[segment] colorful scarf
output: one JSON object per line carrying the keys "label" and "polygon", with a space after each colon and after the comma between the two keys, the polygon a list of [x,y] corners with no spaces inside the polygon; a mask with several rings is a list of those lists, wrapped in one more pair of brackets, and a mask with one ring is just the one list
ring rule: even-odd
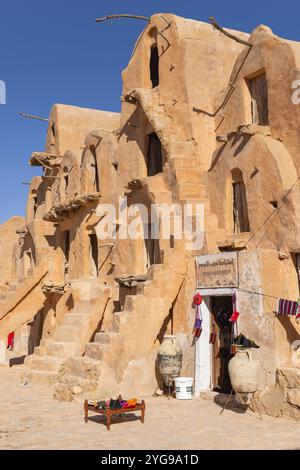
{"label": "colorful scarf", "polygon": [[277,311],[278,315],[287,316],[297,316],[298,319],[300,316],[300,302],[283,299],[280,298],[278,301]]}
{"label": "colorful scarf", "polygon": [[196,318],[193,332],[195,338],[199,338],[201,336],[202,330],[203,319],[201,309],[201,305],[196,305]]}

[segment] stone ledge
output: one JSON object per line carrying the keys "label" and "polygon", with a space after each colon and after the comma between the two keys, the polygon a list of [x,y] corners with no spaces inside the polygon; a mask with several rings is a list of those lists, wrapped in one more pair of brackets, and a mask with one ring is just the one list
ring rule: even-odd
{"label": "stone ledge", "polygon": [[226,248],[239,249],[241,250],[246,248],[246,245],[248,240],[252,233],[248,232],[244,232],[243,234],[231,235],[222,240],[217,240],[217,245],[219,249]]}
{"label": "stone ledge", "polygon": [[89,203],[97,201],[101,198],[101,193],[93,193],[91,194],[83,195],[72,198],[66,200],[62,203],[55,206],[48,212],[44,215],[43,220],[50,222],[57,222],[65,218],[69,218],[72,214],[82,207],[87,205]]}
{"label": "stone ledge", "polygon": [[57,156],[56,155],[45,152],[35,152],[30,156],[29,163],[32,166],[42,166],[54,168],[60,166],[62,161],[62,158]]}

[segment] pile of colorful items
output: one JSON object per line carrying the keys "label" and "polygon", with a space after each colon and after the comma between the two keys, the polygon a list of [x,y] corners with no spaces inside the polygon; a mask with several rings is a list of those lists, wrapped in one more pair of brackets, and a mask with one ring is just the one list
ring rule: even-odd
{"label": "pile of colorful items", "polygon": [[111,399],[107,401],[100,401],[92,400],[88,402],[88,405],[97,408],[101,410],[111,409],[112,410],[118,410],[135,408],[136,404],[137,404],[139,399],[135,398],[128,400],[123,400],[122,398],[119,398],[115,399]]}

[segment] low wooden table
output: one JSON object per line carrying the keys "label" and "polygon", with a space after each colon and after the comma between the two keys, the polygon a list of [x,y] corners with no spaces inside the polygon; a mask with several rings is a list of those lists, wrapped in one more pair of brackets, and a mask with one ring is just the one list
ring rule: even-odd
{"label": "low wooden table", "polygon": [[108,408],[104,410],[98,408],[88,404],[88,400],[85,400],[84,404],[85,422],[88,423],[88,412],[91,411],[98,414],[104,415],[106,417],[107,429],[110,432],[111,421],[111,417],[118,414],[120,418],[124,413],[133,413],[137,411],[141,411],[140,421],[144,424],[145,419],[145,412],[146,406],[144,400],[140,403],[137,403],[134,407],[130,408],[114,409],[110,409]]}

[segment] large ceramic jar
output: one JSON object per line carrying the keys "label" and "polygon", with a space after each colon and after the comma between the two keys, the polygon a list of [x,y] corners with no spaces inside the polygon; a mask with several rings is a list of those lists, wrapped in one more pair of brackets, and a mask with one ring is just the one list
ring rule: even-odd
{"label": "large ceramic jar", "polygon": [[251,349],[241,348],[237,348],[236,354],[229,363],[228,369],[232,387],[237,394],[244,394],[253,393],[257,391],[259,387],[259,366],[258,362],[253,360],[252,356]]}
{"label": "large ceramic jar", "polygon": [[176,340],[176,336],[165,336],[163,341],[159,349],[158,354],[158,362],[159,370],[166,386],[171,386],[174,378],[179,377],[181,371],[182,365],[182,351]]}

